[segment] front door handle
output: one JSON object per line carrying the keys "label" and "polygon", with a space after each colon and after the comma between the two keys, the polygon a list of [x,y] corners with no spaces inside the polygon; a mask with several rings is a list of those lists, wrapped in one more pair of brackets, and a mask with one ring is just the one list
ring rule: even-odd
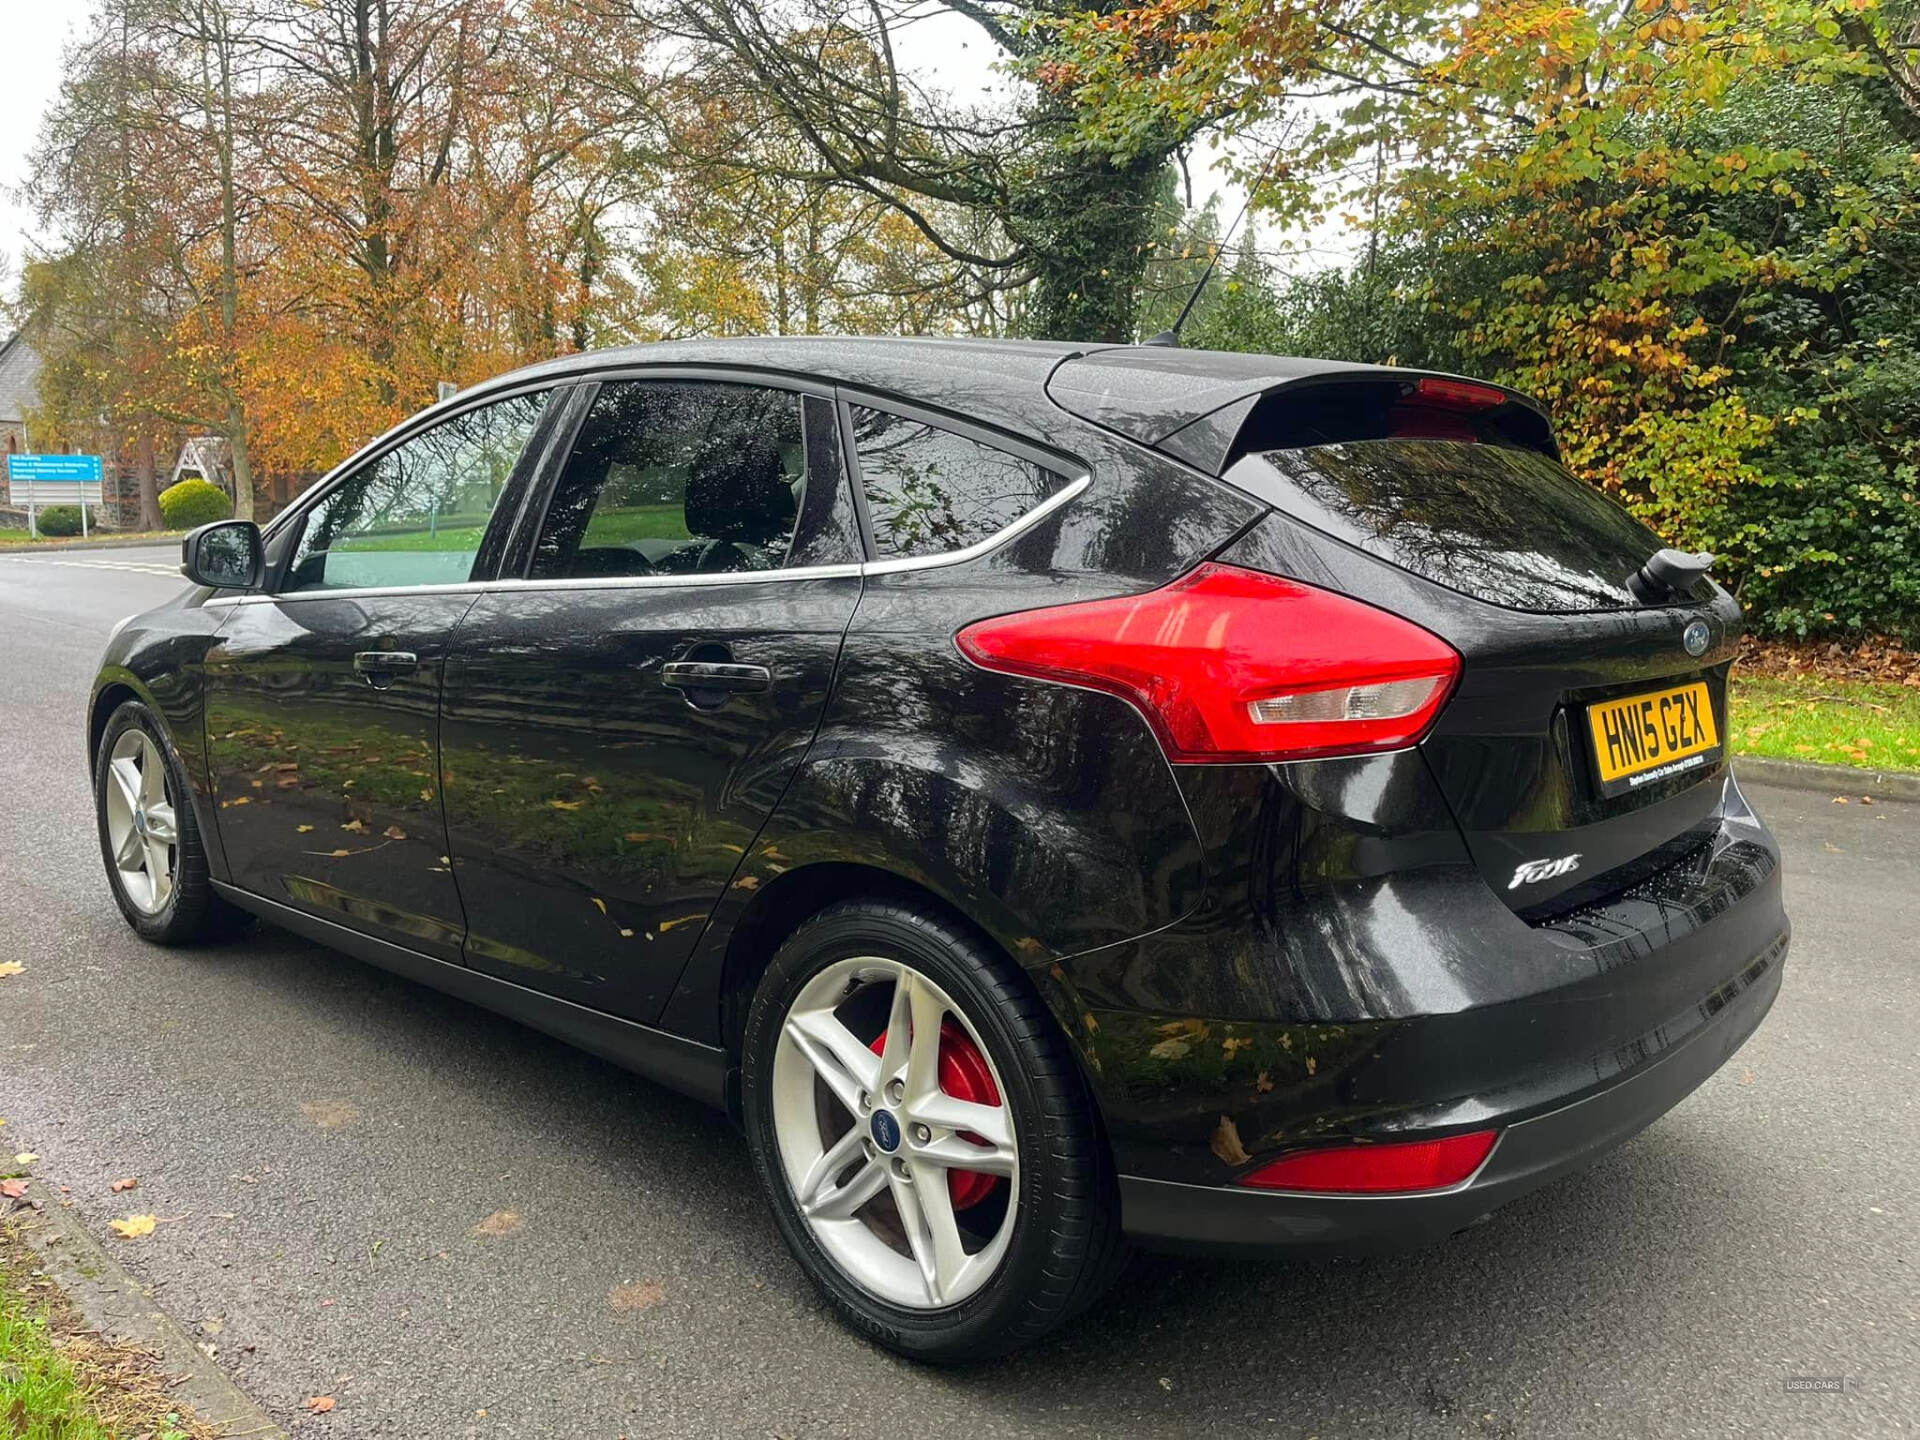
{"label": "front door handle", "polygon": [[708,660],[682,660],[665,663],[661,668],[661,684],[680,690],[691,704],[701,708],[711,708],[724,702],[731,693],[768,691],[772,683],[772,672],[763,666]]}
{"label": "front door handle", "polygon": [[411,652],[389,651],[356,652],[353,658],[354,667],[373,688],[388,689],[397,675],[417,670],[419,663],[417,655]]}

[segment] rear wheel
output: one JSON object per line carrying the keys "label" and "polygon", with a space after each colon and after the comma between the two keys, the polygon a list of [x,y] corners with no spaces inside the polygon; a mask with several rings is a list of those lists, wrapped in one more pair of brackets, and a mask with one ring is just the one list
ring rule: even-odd
{"label": "rear wheel", "polygon": [[980,1359],[1031,1341],[1068,1319],[1106,1286],[1122,1257],[1111,1169],[1084,1084],[1056,1027],[1016,967],[983,942],[942,920],[890,903],[854,902],[835,906],[802,927],[782,947],[760,983],[748,1020],[743,1058],[743,1103],[753,1159],[790,1249],[843,1316],[865,1334],[906,1355],[935,1362]]}
{"label": "rear wheel", "polygon": [[114,898],[129,924],[146,939],[164,944],[182,944],[208,938],[226,929],[236,914],[211,891],[205,853],[190,800],[184,770],[173,753],[158,719],[146,704],[130,699],[116,710],[107,723],[95,763],[96,807],[100,844]]}

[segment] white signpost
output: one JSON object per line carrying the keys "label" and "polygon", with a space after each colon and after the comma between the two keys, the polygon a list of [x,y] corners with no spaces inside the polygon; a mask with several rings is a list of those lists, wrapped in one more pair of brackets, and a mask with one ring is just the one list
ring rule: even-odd
{"label": "white signpost", "polygon": [[83,538],[88,534],[88,507],[102,504],[103,462],[99,456],[69,455],[31,455],[9,454],[7,458],[10,503],[28,510],[30,534],[38,539],[37,510],[56,505],[79,505]]}

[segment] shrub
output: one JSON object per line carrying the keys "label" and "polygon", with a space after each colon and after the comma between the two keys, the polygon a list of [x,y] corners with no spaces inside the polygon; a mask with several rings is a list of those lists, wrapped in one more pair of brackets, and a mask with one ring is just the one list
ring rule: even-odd
{"label": "shrub", "polygon": [[232,517],[232,503],[223,490],[205,479],[195,478],[182,481],[161,492],[157,500],[166,529],[183,530]]}
{"label": "shrub", "polygon": [[[58,505],[39,510],[34,518],[40,535],[56,537],[74,536],[82,533],[82,516],[80,506]],[[90,514],[87,518],[89,529],[96,519]]]}

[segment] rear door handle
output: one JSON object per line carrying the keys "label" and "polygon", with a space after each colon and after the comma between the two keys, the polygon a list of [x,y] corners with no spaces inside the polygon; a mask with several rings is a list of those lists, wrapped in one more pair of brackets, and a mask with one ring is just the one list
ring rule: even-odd
{"label": "rear door handle", "polygon": [[743,692],[763,692],[771,689],[772,675],[767,667],[739,663],[701,660],[684,660],[665,663],[661,668],[662,685],[682,691],[690,702],[703,708],[723,702],[727,694]]}
{"label": "rear door handle", "polygon": [[417,655],[411,652],[389,651],[356,652],[353,658],[354,668],[375,688],[386,689],[397,675],[417,670],[419,663]]}

